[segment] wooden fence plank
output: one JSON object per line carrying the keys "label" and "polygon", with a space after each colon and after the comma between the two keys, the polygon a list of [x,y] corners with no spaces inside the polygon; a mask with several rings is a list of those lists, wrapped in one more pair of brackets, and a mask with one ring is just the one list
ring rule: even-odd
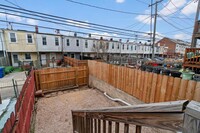
{"label": "wooden fence plank", "polygon": [[193,99],[194,100],[200,102],[200,82],[197,82],[194,94]]}
{"label": "wooden fence plank", "polygon": [[150,95],[152,84],[152,80],[153,74],[151,71],[148,76],[148,80],[147,89],[145,101],[147,103],[149,103],[150,99]]}
{"label": "wooden fence plank", "polygon": [[154,72],[152,79],[152,85],[150,93],[150,101],[148,102],[152,103],[155,102],[155,98],[156,90],[157,80],[158,74],[155,74]]}
{"label": "wooden fence plank", "polygon": [[165,100],[165,95],[167,90],[167,86],[168,76],[164,75],[162,81],[162,83],[160,91],[160,95],[159,102],[164,102]]}
{"label": "wooden fence plank", "polygon": [[174,78],[174,82],[172,90],[171,101],[173,101],[177,100],[178,96],[179,88],[181,81],[181,79],[179,78]]}
{"label": "wooden fence plank", "polygon": [[188,83],[188,85],[186,91],[186,99],[191,100],[192,100],[192,99],[194,95],[195,89],[197,82],[192,80],[191,79]]}
{"label": "wooden fence plank", "polygon": [[168,77],[167,88],[165,97],[165,101],[170,101],[171,99],[172,92],[174,80],[174,77]]}
{"label": "wooden fence plank", "polygon": [[140,93],[139,91],[139,99],[142,100],[143,92],[144,86],[145,72],[146,71],[141,71],[141,82],[140,83],[141,85],[139,89]]}
{"label": "wooden fence plank", "polygon": [[157,80],[156,91],[154,100],[155,102],[159,102],[160,94],[162,82],[163,75],[158,74],[160,75],[157,76]]}
{"label": "wooden fence plank", "polygon": [[181,82],[178,94],[178,99],[176,100],[184,100],[186,96],[186,91],[188,83],[188,80],[186,80],[182,79]]}
{"label": "wooden fence plank", "polygon": [[141,70],[137,70],[137,85],[136,92],[136,96],[139,100],[140,96],[140,92],[141,80]]}
{"label": "wooden fence plank", "polygon": [[143,101],[145,101],[147,93],[147,88],[148,90],[147,86],[148,88],[148,78],[149,72],[145,72],[144,85],[143,93],[142,100]]}

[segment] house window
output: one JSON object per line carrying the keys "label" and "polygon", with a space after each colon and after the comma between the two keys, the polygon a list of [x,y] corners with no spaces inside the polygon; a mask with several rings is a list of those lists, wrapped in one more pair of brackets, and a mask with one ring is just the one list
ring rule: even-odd
{"label": "house window", "polygon": [[124,49],[124,45],[123,43],[122,49]]}
{"label": "house window", "polygon": [[14,33],[10,33],[10,42],[16,42],[17,41],[16,36],[16,34]]}
{"label": "house window", "polygon": [[88,42],[89,41],[85,40],[85,48],[88,48]]}
{"label": "house window", "polygon": [[120,48],[120,44],[118,42],[118,48],[117,46],[118,50]]}
{"label": "house window", "polygon": [[136,51],[136,47],[135,45],[135,49]]}
{"label": "house window", "polygon": [[133,51],[133,45],[131,45],[131,51]]}
{"label": "house window", "polygon": [[67,46],[71,46],[70,45],[69,39],[66,39],[67,45]]}
{"label": "house window", "polygon": [[93,48],[95,48],[95,41],[93,41]]}
{"label": "house window", "polygon": [[33,43],[33,39],[31,34],[27,34],[27,42],[29,43]]}
{"label": "house window", "polygon": [[114,43],[112,43],[112,49],[114,49]]}
{"label": "house window", "polygon": [[47,45],[47,41],[46,37],[42,37],[42,43],[43,45]]}
{"label": "house window", "polygon": [[25,59],[28,59],[26,60],[31,59],[31,57],[30,53],[25,53]]}
{"label": "house window", "polygon": [[58,37],[55,37],[55,45],[58,46],[59,46],[59,41]]}
{"label": "house window", "polygon": [[76,40],[76,46],[79,46],[79,40]]}
{"label": "house window", "polygon": [[109,42],[107,42],[106,45],[106,49],[109,49]]}
{"label": "house window", "polygon": [[129,45],[127,45],[127,51],[129,49]]}

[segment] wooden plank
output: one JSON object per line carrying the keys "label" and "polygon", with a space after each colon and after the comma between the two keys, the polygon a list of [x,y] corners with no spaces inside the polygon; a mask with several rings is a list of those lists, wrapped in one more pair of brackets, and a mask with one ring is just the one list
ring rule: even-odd
{"label": "wooden plank", "polygon": [[146,94],[145,103],[149,103],[150,99],[150,94],[152,85],[152,81],[153,73],[150,72],[148,75],[148,79],[147,88]]}
{"label": "wooden plank", "polygon": [[108,133],[112,133],[112,121],[108,121]]}
{"label": "wooden plank", "polygon": [[167,88],[165,97],[165,101],[171,101],[172,89],[173,89],[174,77],[168,77]]}
{"label": "wooden plank", "polygon": [[[115,133],[119,133],[119,122],[116,122],[115,125]],[[104,131],[104,133],[105,133],[105,132]]]}
{"label": "wooden plank", "polygon": [[200,82],[197,82],[194,94],[193,99],[194,100],[200,102]]}
{"label": "wooden plank", "polygon": [[141,133],[142,131],[142,126],[140,126],[136,125],[136,132],[134,133]]}
{"label": "wooden plank", "polygon": [[192,100],[194,95],[195,89],[197,82],[192,80],[191,79],[188,83],[188,85],[186,91],[186,99],[188,100]]}
{"label": "wooden plank", "polygon": [[106,120],[103,120],[103,133],[106,133]]}
{"label": "wooden plank", "polygon": [[157,81],[156,90],[154,101],[157,102],[159,102],[160,94],[162,82],[163,75],[159,74],[157,77]]}
{"label": "wooden plank", "polygon": [[133,68],[131,71],[132,78],[131,81],[131,95],[134,96],[134,86],[135,82],[134,84],[135,76],[135,70]]}
{"label": "wooden plank", "polygon": [[144,83],[145,75],[145,71],[141,71],[141,80],[140,84],[141,84],[139,89],[140,93],[139,94],[139,98],[137,99],[142,100],[143,93],[144,87]]}
{"label": "wooden plank", "polygon": [[174,101],[178,99],[178,94],[181,81],[181,79],[179,78],[174,78],[174,82],[172,91],[171,100],[172,101]]}
{"label": "wooden plank", "polygon": [[182,100],[186,98],[186,91],[188,83],[188,80],[186,80],[182,79],[181,82],[178,94],[178,98],[176,99],[181,100]]}
{"label": "wooden plank", "polygon": [[134,71],[134,91],[133,89],[134,93],[133,92],[135,98],[136,96],[137,98],[137,77],[138,79],[137,73],[138,73],[137,69],[134,69],[135,73]]}
{"label": "wooden plank", "polygon": [[165,100],[165,95],[167,90],[167,86],[168,76],[164,75],[162,81],[162,83],[160,91],[160,95],[159,102],[164,102]]}
{"label": "wooden plank", "polygon": [[136,96],[139,100],[140,96],[140,92],[141,80],[141,70],[137,70],[137,85],[136,92]]}
{"label": "wooden plank", "polygon": [[154,72],[152,79],[152,85],[150,93],[150,101],[148,102],[153,103],[155,102],[155,98],[156,90],[157,80],[158,74],[155,74]]}
{"label": "wooden plank", "polygon": [[129,124],[125,123],[124,126],[124,133],[129,133]]}
{"label": "wooden plank", "polygon": [[144,85],[143,93],[142,100],[144,103],[146,98],[147,92],[148,87],[147,89],[148,83],[148,78],[149,72],[145,72]]}
{"label": "wooden plank", "polygon": [[153,113],[160,112],[183,112],[183,110],[184,106],[189,102],[186,100],[180,100],[182,101],[165,102],[155,103],[147,104],[143,104],[131,106],[115,107],[110,107],[99,109],[83,110],[73,110],[71,111],[75,114],[77,112],[83,112],[81,113],[88,112],[113,112],[111,113],[118,112],[123,112],[125,113],[130,112],[134,113],[132,112],[155,112]]}

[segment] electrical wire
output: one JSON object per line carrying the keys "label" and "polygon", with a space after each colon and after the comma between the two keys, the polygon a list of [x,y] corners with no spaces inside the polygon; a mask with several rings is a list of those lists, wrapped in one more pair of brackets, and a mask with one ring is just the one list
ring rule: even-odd
{"label": "electrical wire", "polygon": [[133,15],[148,15],[150,14],[145,14],[130,12],[124,11],[111,9],[109,8],[102,7],[88,4],[80,2],[79,2],[72,0],[65,0],[65,1],[77,4],[89,7],[103,10],[114,12],[126,14]]}
{"label": "electrical wire", "polygon": [[138,31],[137,31],[126,29],[119,28],[115,27],[109,26],[98,24],[87,22],[82,21],[68,18],[57,16],[49,14],[38,12],[25,9],[22,9],[11,6],[7,6],[7,5],[0,4],[0,7],[5,10],[7,9],[8,11],[8,9],[13,11],[14,9],[15,13],[17,9],[19,11],[17,12],[22,12],[22,10],[27,12],[32,13],[32,15],[40,14],[41,15],[50,17],[58,19],[61,19],[66,21],[66,20],[74,22],[79,23],[90,25],[93,25],[106,28],[110,28],[119,30],[123,30],[131,32],[141,33],[144,34],[149,34],[144,32]]}

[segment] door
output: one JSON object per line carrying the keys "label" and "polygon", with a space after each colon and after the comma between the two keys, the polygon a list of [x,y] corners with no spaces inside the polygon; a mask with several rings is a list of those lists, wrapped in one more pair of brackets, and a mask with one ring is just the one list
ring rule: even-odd
{"label": "door", "polygon": [[12,57],[12,63],[14,67],[18,67],[19,65],[19,63],[18,54],[14,54],[12,55],[13,59]]}
{"label": "door", "polygon": [[45,65],[46,65],[46,54],[41,54],[41,62],[42,66]]}

